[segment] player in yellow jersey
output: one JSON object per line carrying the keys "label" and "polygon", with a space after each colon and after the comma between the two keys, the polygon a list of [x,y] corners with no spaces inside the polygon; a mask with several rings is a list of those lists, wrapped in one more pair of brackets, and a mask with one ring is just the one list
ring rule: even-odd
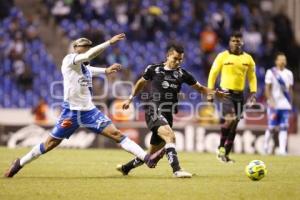
{"label": "player in yellow jersey", "polygon": [[[220,144],[217,151],[217,157],[221,162],[228,163],[232,163],[235,161],[228,157],[233,145],[237,126],[240,119],[241,119],[244,105],[244,92],[246,79],[248,79],[250,90],[250,94],[245,104],[251,105],[256,102],[257,80],[255,72],[255,62],[251,56],[242,50],[243,43],[242,34],[239,32],[234,32],[230,37],[229,46],[229,50],[226,50],[218,54],[210,70],[208,81],[208,88],[214,89],[217,78],[220,73],[220,89],[229,93],[229,97],[221,103],[222,122]],[[209,100],[212,100],[212,97],[208,97]]]}

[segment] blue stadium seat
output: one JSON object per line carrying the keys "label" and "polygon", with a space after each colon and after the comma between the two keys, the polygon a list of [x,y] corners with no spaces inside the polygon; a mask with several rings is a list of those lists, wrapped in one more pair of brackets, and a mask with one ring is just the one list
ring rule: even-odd
{"label": "blue stadium seat", "polygon": [[[165,50],[171,38],[180,38],[180,41],[185,44],[186,56],[184,62],[184,66],[196,74],[199,80],[207,80],[204,76],[204,71],[201,65],[205,55],[201,51],[199,44],[199,34],[202,30],[203,26],[203,22],[194,22],[190,32],[186,31],[188,26],[191,26],[193,18],[191,11],[193,6],[192,1],[182,1],[182,18],[179,24],[180,28],[174,31],[168,29],[171,27],[164,27],[164,29],[155,33],[154,40],[150,42],[146,42],[141,40],[128,40],[117,44],[121,50],[128,58],[129,65],[131,66],[134,79],[142,73],[148,64],[159,62],[165,60]],[[0,71],[2,78],[1,82],[3,86],[1,89],[0,94],[10,94],[9,91],[14,88],[13,92],[19,91],[21,100],[17,104],[8,102],[4,97],[1,106],[15,106],[30,107],[37,103],[39,95],[45,97],[49,103],[53,101],[49,95],[50,84],[55,80],[61,80],[62,76],[59,69],[55,66],[52,57],[47,53],[45,45],[38,39],[31,42],[26,42],[26,51],[24,57],[25,64],[30,66],[35,76],[31,99],[27,96],[22,98],[22,91],[16,90],[16,84],[12,77],[4,74],[12,73],[12,61],[8,59],[4,59],[2,67]],[[90,27],[96,28],[103,31],[105,38],[122,31],[130,34],[129,24],[118,24],[114,18],[107,16],[111,12],[111,8],[106,8],[108,12],[102,16],[101,20],[93,18],[91,5],[88,1],[85,5],[86,12],[83,13],[83,18],[73,19],[75,18],[66,18],[61,20],[60,25],[68,37],[72,40],[78,37],[82,36],[83,32]],[[28,24],[20,10],[15,7],[11,9],[11,15],[0,22],[2,35],[12,40],[13,36],[9,34],[8,30],[11,23],[14,18],[19,19],[22,31],[25,31]],[[206,22],[210,21],[210,13],[216,12],[220,8],[231,17],[235,11],[233,5],[229,2],[209,1],[204,16]],[[157,5],[162,9],[163,13],[162,19],[166,22],[168,18],[169,6],[169,1],[155,1],[145,0],[141,2],[142,8],[147,8],[152,5]],[[248,26],[251,20],[249,8],[245,5],[241,3],[241,8],[246,21],[246,26]],[[263,81],[264,73],[258,66],[258,79]],[[225,47],[220,44],[216,47],[216,52],[222,51]],[[264,46],[259,48],[258,55],[263,55]],[[112,48],[104,53],[104,57],[112,52]],[[62,88],[57,92],[62,93]],[[230,33],[230,29],[225,31]]]}

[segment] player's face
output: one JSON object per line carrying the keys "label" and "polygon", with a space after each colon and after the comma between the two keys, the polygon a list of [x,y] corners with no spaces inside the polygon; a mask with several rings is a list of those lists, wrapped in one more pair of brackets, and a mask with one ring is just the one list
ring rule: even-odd
{"label": "player's face", "polygon": [[76,46],[75,48],[75,52],[78,53],[84,53],[90,49],[90,46]]}
{"label": "player's face", "polygon": [[170,68],[174,69],[178,68],[181,63],[182,63],[184,55],[184,53],[179,53],[176,51],[172,51],[168,54],[167,61],[168,63]]}
{"label": "player's face", "polygon": [[275,61],[276,66],[281,67],[282,67],[282,68],[286,66],[287,62],[286,57],[285,55],[278,55]]}
{"label": "player's face", "polygon": [[229,47],[231,52],[235,53],[239,53],[241,51],[243,44],[242,38],[238,37],[231,37],[229,43]]}

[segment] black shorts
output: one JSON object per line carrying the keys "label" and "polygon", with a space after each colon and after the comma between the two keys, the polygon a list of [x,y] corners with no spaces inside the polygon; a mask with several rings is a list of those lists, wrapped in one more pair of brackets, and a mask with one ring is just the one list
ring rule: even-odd
{"label": "black shorts", "polygon": [[237,118],[237,119],[241,119],[243,115],[244,99],[244,97],[243,92],[237,92],[229,90],[229,97],[221,102],[221,107],[220,107],[222,115],[222,120],[224,120],[224,117],[228,114],[235,114]]}
{"label": "black shorts", "polygon": [[170,109],[169,113],[168,111],[160,112],[156,110],[151,106],[147,106],[146,108],[145,106],[145,118],[148,129],[152,131],[152,134],[150,142],[151,145],[157,145],[165,141],[158,135],[158,129],[160,126],[169,125],[171,128],[173,125],[173,115],[171,109]]}

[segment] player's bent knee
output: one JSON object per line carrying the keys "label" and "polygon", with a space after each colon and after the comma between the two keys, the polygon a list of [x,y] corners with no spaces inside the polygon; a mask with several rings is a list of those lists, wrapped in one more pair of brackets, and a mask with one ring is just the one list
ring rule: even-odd
{"label": "player's bent knee", "polygon": [[164,130],[158,132],[158,135],[167,143],[175,143],[176,139],[175,138],[175,133],[171,130],[173,129],[164,128],[166,129],[162,129]]}

